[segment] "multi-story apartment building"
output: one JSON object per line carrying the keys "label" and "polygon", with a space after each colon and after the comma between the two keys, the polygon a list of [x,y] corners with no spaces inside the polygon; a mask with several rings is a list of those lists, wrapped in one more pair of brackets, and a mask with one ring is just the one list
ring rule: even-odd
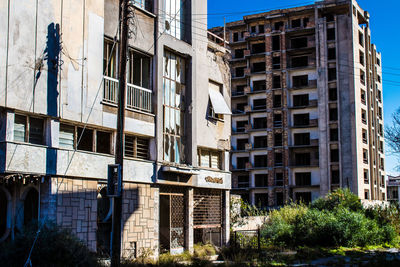
{"label": "multi-story apartment building", "polygon": [[400,203],[400,176],[394,176],[388,175],[387,186],[387,200],[391,202],[398,203]]}
{"label": "multi-story apartment building", "polygon": [[[308,202],[339,187],[348,187],[362,199],[385,200],[385,186],[382,88],[381,55],[372,43],[369,22],[369,13],[361,9],[357,2],[350,0],[336,1],[324,0],[311,5],[245,16],[239,21],[226,24],[226,37],[229,41],[232,54],[231,62],[232,84],[232,150],[231,161],[233,184],[233,191],[252,203],[264,207],[279,206],[290,199]],[[210,30],[223,37],[223,27]]]}
{"label": "multi-story apartment building", "polygon": [[[94,251],[107,255],[109,251],[111,223],[111,201],[107,196],[107,166],[114,163],[117,118],[118,62],[125,59],[118,58],[118,0],[77,1],[32,1],[21,4],[17,1],[9,1],[0,6],[1,39],[0,46],[0,241],[8,240],[33,220],[44,222],[51,221],[70,229]],[[192,248],[194,242],[212,242],[220,246],[227,242],[229,230],[229,192],[231,181],[229,158],[231,124],[230,103],[230,74],[226,48],[208,40],[206,24],[193,24],[191,14],[207,13],[207,3],[203,1],[177,0],[134,1],[130,30],[128,56],[126,117],[124,143],[124,175],[122,251],[124,256],[135,256],[144,249],[152,249],[156,257],[161,249],[176,252]]]}

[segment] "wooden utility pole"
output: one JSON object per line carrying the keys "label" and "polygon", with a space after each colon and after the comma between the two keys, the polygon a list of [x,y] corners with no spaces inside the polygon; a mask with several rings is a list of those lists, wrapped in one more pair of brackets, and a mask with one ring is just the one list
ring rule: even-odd
{"label": "wooden utility pole", "polygon": [[126,71],[127,51],[128,29],[128,0],[119,0],[119,53],[118,76],[119,82],[118,103],[117,131],[115,157],[115,164],[120,165],[121,185],[121,195],[114,197],[113,206],[112,222],[111,245],[111,266],[114,267],[120,266],[121,250],[122,205],[123,185],[123,165],[124,143],[125,108],[126,84]]}

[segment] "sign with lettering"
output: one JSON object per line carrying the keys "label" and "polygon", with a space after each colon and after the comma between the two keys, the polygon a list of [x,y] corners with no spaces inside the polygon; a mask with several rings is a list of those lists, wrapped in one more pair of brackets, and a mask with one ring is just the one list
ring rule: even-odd
{"label": "sign with lettering", "polygon": [[215,177],[207,176],[205,179],[206,182],[218,184],[223,184],[223,178]]}

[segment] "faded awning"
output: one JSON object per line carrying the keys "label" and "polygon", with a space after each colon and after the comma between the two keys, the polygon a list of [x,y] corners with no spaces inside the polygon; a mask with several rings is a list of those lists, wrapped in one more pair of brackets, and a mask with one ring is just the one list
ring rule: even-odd
{"label": "faded awning", "polygon": [[212,88],[215,86],[211,86],[211,84],[210,83],[209,92],[210,99],[214,110],[215,114],[223,114],[230,115],[232,114],[230,109],[225,100],[223,96],[220,92],[218,86],[218,91],[217,88]]}

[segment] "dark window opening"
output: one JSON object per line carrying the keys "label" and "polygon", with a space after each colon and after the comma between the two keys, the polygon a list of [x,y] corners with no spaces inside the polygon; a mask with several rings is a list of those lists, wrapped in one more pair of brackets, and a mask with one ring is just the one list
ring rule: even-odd
{"label": "dark window opening", "polygon": [[278,108],[282,106],[282,95],[280,94],[274,94],[273,103],[273,108]]}
{"label": "dark window opening", "polygon": [[136,52],[130,49],[129,54],[129,64],[128,79],[128,83],[141,87],[148,89],[150,89],[151,73],[151,58],[142,54]]}
{"label": "dark window opening", "polygon": [[304,87],[308,86],[309,82],[308,77],[308,75],[302,75],[298,76],[293,76],[293,87]]}
{"label": "dark window opening", "polygon": [[309,124],[310,118],[309,120],[309,115],[308,113],[306,114],[295,114],[293,115],[294,121],[294,126],[308,126]]}
{"label": "dark window opening", "polygon": [[335,19],[333,14],[326,14],[325,18],[326,16],[326,22],[331,22],[335,20]]}
{"label": "dark window opening", "polygon": [[294,134],[294,144],[295,146],[310,145],[310,133],[296,133],[298,134]]}
{"label": "dark window opening", "polygon": [[266,108],[266,99],[257,99],[253,100],[253,110],[265,110]]}
{"label": "dark window opening", "polygon": [[275,133],[274,136],[274,146],[283,146],[283,138],[282,133]]}
{"label": "dark window opening", "polygon": [[7,216],[8,212],[7,210],[8,208],[7,197],[4,191],[0,189],[0,237],[4,237],[2,236],[6,233],[7,227]]}
{"label": "dark window opening", "polygon": [[78,150],[94,152],[93,145],[93,130],[85,128],[85,129],[78,127],[78,137],[77,135],[78,141],[80,138],[80,141],[77,146],[77,148]]}
{"label": "dark window opening", "polygon": [[303,67],[307,67],[308,65],[308,56],[300,56],[298,57],[292,57],[291,60],[291,66],[292,68]]}
{"label": "dark window opening", "polygon": [[364,86],[365,84],[365,72],[362,70],[360,70],[360,81]]}
{"label": "dark window opening", "polygon": [[237,139],[237,145],[236,149],[239,150],[245,150],[246,148],[246,144],[248,143],[248,139]]}
{"label": "dark window opening", "polygon": [[258,63],[253,63],[253,72],[265,72],[266,70],[266,63],[264,62],[256,62]]}
{"label": "dark window opening", "polygon": [[29,143],[41,145],[45,144],[44,143],[44,120],[42,119],[29,117]]}
{"label": "dark window opening", "polygon": [[311,174],[310,172],[306,172],[304,173],[295,173],[295,182],[296,186],[311,186]]}
{"label": "dark window opening", "polygon": [[268,185],[268,174],[255,174],[255,187],[267,187]]}
{"label": "dark window opening", "polygon": [[279,75],[274,75],[273,78],[273,89],[281,88],[281,76]]}
{"label": "dark window opening", "polygon": [[364,34],[361,32],[359,32],[359,43],[363,48],[364,46]]}
{"label": "dark window opening", "polygon": [[359,56],[360,64],[364,66],[365,62],[363,61],[365,61],[365,57],[363,52],[361,51],[359,51]]}
{"label": "dark window opening", "polygon": [[330,108],[329,111],[329,120],[332,121],[337,121],[338,119],[338,112],[337,108]]}
{"label": "dark window opening", "polygon": [[293,106],[295,107],[308,106],[309,104],[309,95],[307,94],[303,94],[301,95],[294,95],[293,98]]}
{"label": "dark window opening", "polygon": [[278,113],[276,113],[275,115],[274,113],[273,124],[274,122],[274,127],[282,127],[282,114]]}
{"label": "dark window opening", "polygon": [[302,37],[300,38],[295,38],[291,39],[291,48],[293,49],[306,48],[308,45],[308,41],[307,37]]}
{"label": "dark window opening", "polygon": [[337,88],[330,88],[328,93],[329,95],[329,101],[336,101],[337,99]]}
{"label": "dark window opening", "polygon": [[308,205],[312,200],[312,196],[311,192],[297,192],[295,193],[296,201],[296,202],[306,204],[304,205]]}
{"label": "dark window opening", "polygon": [[337,76],[335,75],[337,75],[336,68],[329,68],[328,71],[328,81],[332,81],[336,80]]}
{"label": "dark window opening", "polygon": [[301,27],[301,19],[294,19],[296,20],[292,20],[291,23],[292,28],[296,28]]}
{"label": "dark window opening", "polygon": [[257,30],[256,26],[251,26],[251,33],[256,33],[256,28]]}
{"label": "dark window opening", "polygon": [[331,183],[334,184],[340,184],[340,174],[339,170],[331,170]]}
{"label": "dark window opening", "polygon": [[296,153],[295,156],[295,162],[296,166],[310,166],[311,162],[311,157],[310,153]]}
{"label": "dark window opening", "polygon": [[233,41],[236,42],[239,40],[239,34],[240,33],[236,32],[234,33],[233,34]]}
{"label": "dark window opening", "polygon": [[332,162],[339,162],[339,150],[337,149],[331,149],[330,153],[331,161]]}
{"label": "dark window opening", "polygon": [[281,67],[281,57],[279,56],[274,57],[272,59],[273,69],[280,69]]}
{"label": "dark window opening", "polygon": [[281,172],[275,174],[275,185],[278,186],[283,186],[283,173],[279,173]]}
{"label": "dark window opening", "polygon": [[283,164],[283,156],[281,152],[276,152],[274,156],[275,159],[274,164],[275,162],[275,166],[282,166]]}
{"label": "dark window opening", "polygon": [[254,81],[253,84],[253,91],[265,91],[266,89],[266,81],[264,80],[260,80],[262,81]]}
{"label": "dark window opening", "polygon": [[237,67],[235,70],[235,77],[243,77],[244,75],[244,73],[245,67]]}
{"label": "dark window opening", "polygon": [[96,152],[101,153],[107,154],[111,154],[111,133],[108,132],[96,131]]}
{"label": "dark window opening", "polygon": [[268,141],[267,136],[255,136],[254,139],[254,148],[267,148],[268,144],[267,145]]}
{"label": "dark window opening", "polygon": [[253,44],[252,47],[252,53],[255,54],[264,53],[266,49],[265,50],[266,46],[265,48],[265,43],[259,43],[257,44]]}
{"label": "dark window opening", "polygon": [[236,49],[235,52],[235,58],[243,58],[244,56],[244,49]]}
{"label": "dark window opening", "polygon": [[284,22],[280,21],[282,22],[275,22],[274,26],[274,30],[279,31],[279,30],[283,30]]}
{"label": "dark window opening", "polygon": [[241,175],[239,176],[238,177],[238,188],[248,188],[249,186],[249,176],[247,175]]}
{"label": "dark window opening", "polygon": [[368,170],[364,170],[363,174],[364,178],[364,182],[365,184],[369,184],[369,177]]}
{"label": "dark window opening", "polygon": [[37,190],[32,188],[31,187],[28,192],[24,201],[24,225],[27,226],[35,222],[37,222],[38,218],[39,202],[39,195]]}
{"label": "dark window opening", "polygon": [[304,17],[303,22],[304,27],[308,27],[309,26],[309,22],[310,22],[309,18],[305,18]]}
{"label": "dark window opening", "polygon": [[368,144],[368,136],[367,131],[363,129],[362,132],[362,138],[364,143],[367,144]]}
{"label": "dark window opening", "polygon": [[268,207],[268,194],[266,193],[257,193],[255,194],[254,195],[254,199],[255,203],[254,204],[258,207],[256,208],[262,209],[266,209],[264,208]]}
{"label": "dark window opening", "polygon": [[328,48],[328,60],[336,60],[336,48]]}
{"label": "dark window opening", "polygon": [[330,131],[330,141],[334,142],[337,141],[338,141],[339,137],[338,128],[331,128]]}
{"label": "dark window opening", "polygon": [[284,204],[284,196],[282,192],[277,192],[276,195],[276,205],[279,206],[283,206]]}
{"label": "dark window opening", "polygon": [[246,167],[246,165],[249,161],[249,157],[238,157],[237,160],[237,169],[245,169]]}
{"label": "dark window opening", "polygon": [[272,49],[273,51],[277,51],[280,50],[280,36],[278,35],[274,35],[276,36],[272,36]]}
{"label": "dark window opening", "polygon": [[253,129],[266,129],[267,127],[267,120],[264,116],[264,118],[254,118],[253,123],[254,123],[253,127],[255,128]]}
{"label": "dark window opening", "polygon": [[247,124],[248,126],[248,121],[237,121],[236,124],[236,132],[245,132],[246,128]]}
{"label": "dark window opening", "polygon": [[335,28],[329,28],[331,29],[327,29],[327,39],[328,41],[335,40],[336,36],[336,32]]}
{"label": "dark window opening", "polygon": [[265,30],[264,25],[258,25],[258,30],[260,34],[261,34],[265,32],[264,28]]}
{"label": "dark window opening", "polygon": [[236,88],[236,93],[237,95],[242,94],[244,94],[244,92],[246,85],[237,85]]}
{"label": "dark window opening", "polygon": [[254,157],[254,165],[256,168],[267,167],[268,158],[267,155],[257,155],[255,156]]}
{"label": "dark window opening", "polygon": [[246,103],[237,103],[236,106],[236,112],[239,113],[244,113],[245,109],[245,106],[248,104]]}

